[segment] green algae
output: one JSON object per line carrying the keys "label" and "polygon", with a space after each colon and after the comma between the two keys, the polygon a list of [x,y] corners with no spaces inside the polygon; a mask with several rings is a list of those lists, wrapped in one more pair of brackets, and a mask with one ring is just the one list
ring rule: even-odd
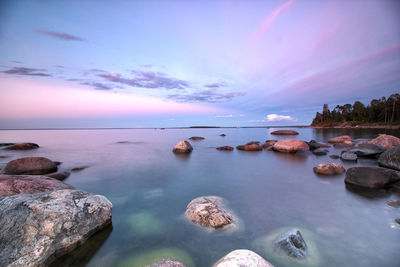
{"label": "green algae", "polygon": [[130,227],[132,233],[136,235],[144,236],[157,235],[162,233],[163,231],[164,226],[162,222],[153,214],[149,212],[138,212],[140,213],[135,213],[128,216],[126,221]]}
{"label": "green algae", "polygon": [[123,260],[119,263],[118,267],[142,267],[156,262],[165,259],[173,259],[178,260],[184,263],[189,267],[195,267],[195,265],[189,254],[184,251],[180,249],[174,248],[164,248],[150,251],[140,254],[134,255]]}

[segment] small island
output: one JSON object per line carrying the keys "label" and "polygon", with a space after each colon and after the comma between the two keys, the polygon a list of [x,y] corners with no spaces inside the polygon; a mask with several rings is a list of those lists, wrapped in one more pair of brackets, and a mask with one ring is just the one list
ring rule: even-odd
{"label": "small island", "polygon": [[400,94],[391,94],[387,99],[383,97],[379,99],[374,99],[366,106],[359,101],[355,101],[353,105],[350,104],[338,105],[333,109],[329,111],[328,104],[324,104],[323,107],[322,113],[318,112],[312,122],[311,127],[333,127],[342,128],[355,127],[378,128],[395,128],[400,127]]}

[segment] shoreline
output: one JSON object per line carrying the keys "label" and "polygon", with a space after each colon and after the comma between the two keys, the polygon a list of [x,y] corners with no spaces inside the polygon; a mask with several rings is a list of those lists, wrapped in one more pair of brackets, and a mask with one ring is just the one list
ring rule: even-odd
{"label": "shoreline", "polygon": [[319,129],[323,128],[330,129],[328,128],[341,129],[360,129],[358,128],[367,129],[391,129],[396,130],[400,129],[400,125],[362,125],[350,126],[346,125],[348,126],[309,126],[306,128],[312,128]]}

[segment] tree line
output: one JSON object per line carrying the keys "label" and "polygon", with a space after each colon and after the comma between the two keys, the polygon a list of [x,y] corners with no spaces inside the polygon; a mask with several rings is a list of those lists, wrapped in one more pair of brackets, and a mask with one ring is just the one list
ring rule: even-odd
{"label": "tree line", "polygon": [[338,105],[333,109],[329,111],[328,105],[324,103],[322,113],[318,112],[312,122],[312,126],[324,124],[331,124],[345,122],[350,122],[354,124],[372,123],[387,124],[395,124],[400,123],[400,94],[396,93],[391,95],[387,98],[383,97],[379,99],[374,99],[366,106],[359,101],[355,101],[353,105],[349,104],[342,105]]}

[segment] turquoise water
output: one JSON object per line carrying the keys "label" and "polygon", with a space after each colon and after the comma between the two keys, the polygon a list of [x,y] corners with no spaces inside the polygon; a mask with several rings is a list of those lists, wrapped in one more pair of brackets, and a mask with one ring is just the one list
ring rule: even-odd
{"label": "turquoise water", "polygon": [[[369,197],[347,190],[343,181],[345,174],[329,178],[323,178],[314,174],[312,168],[322,162],[342,162],[325,156],[316,156],[310,153],[286,154],[269,151],[254,152],[234,151],[217,151],[215,147],[225,145],[235,146],[252,141],[285,138],[269,135],[275,129],[255,128],[228,128],[224,129],[176,129],[68,130],[0,131],[0,142],[36,142],[42,147],[32,151],[12,151],[0,150],[0,156],[8,156],[0,159],[0,169],[11,159],[27,156],[43,156],[62,163],[60,168],[65,170],[81,166],[90,167],[74,173],[64,181],[79,189],[106,196],[113,204],[113,226],[92,237],[83,247],[57,262],[56,266],[140,266],[158,258],[170,255],[180,258],[192,266],[210,266],[227,253],[235,249],[245,248],[255,251],[276,266],[400,266],[400,228],[393,220],[400,217],[400,210],[386,205],[387,200],[400,199],[399,195],[387,193]],[[206,195],[216,195],[225,198],[229,206],[240,219],[239,228],[235,231],[216,230],[210,231],[187,221],[183,216],[187,204],[194,198]],[[268,242],[270,237],[288,227],[300,228],[309,244],[311,258],[306,262],[294,262],[275,255]],[[374,138],[379,133],[385,133],[384,129],[320,129],[298,128],[300,134],[297,138],[308,141],[312,139],[323,142],[338,135],[349,134],[355,139]],[[171,150],[177,142],[192,136],[204,136],[204,141],[190,141],[195,150],[188,157],[175,155]],[[378,166],[374,160],[364,159],[354,163],[343,163],[346,168],[354,166]],[[330,148],[330,154],[340,154],[341,149]],[[386,133],[400,136],[400,131],[392,132],[386,130]]]}

